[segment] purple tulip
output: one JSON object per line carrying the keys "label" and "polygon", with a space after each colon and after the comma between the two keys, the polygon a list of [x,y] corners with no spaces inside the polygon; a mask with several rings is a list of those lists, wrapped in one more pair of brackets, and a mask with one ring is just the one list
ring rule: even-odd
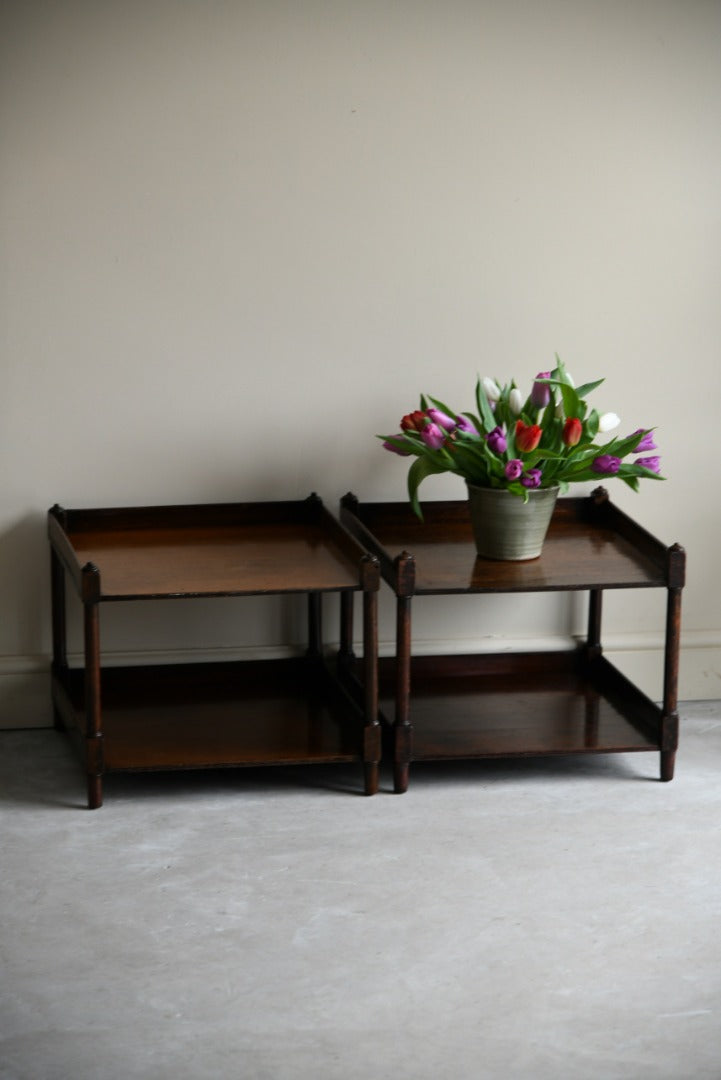
{"label": "purple tulip", "polygon": [[428,417],[437,425],[442,428],[447,432],[451,432],[455,429],[457,425],[455,420],[437,408],[433,407],[429,407],[427,411]]}
{"label": "purple tulip", "polygon": [[540,487],[542,476],[541,469],[533,468],[527,471],[525,475],[521,479],[521,483],[525,488],[534,489]]}
{"label": "purple tulip", "polygon": [[657,449],[657,446],[653,440],[653,432],[645,429],[638,429],[634,434],[640,434],[644,431],[646,432],[644,436],[636,447],[634,452],[639,453],[646,452],[652,450]]}
{"label": "purple tulip", "polygon": [[658,475],[660,472],[660,456],[649,456],[636,459],[635,464],[644,467]]}
{"label": "purple tulip", "polygon": [[444,443],[446,439],[446,432],[436,424],[432,422],[426,425],[420,433],[422,439],[428,448],[435,450],[439,449]]}
{"label": "purple tulip", "polygon": [[506,452],[507,446],[507,441],[505,435],[500,427],[496,427],[487,435],[487,442],[490,449],[495,453],[500,455]]}
{"label": "purple tulip", "polygon": [[[382,445],[386,450],[397,454],[400,456],[411,456],[409,452],[403,450],[388,441],[384,441]],[[398,439],[403,439],[403,431],[397,435],[390,436],[389,438]]]}
{"label": "purple tulip", "polygon": [[506,478],[510,481],[518,480],[522,474],[523,470],[523,463],[518,459],[511,459],[506,465],[504,470]]}
{"label": "purple tulip", "polygon": [[469,434],[478,435],[478,431],[470,420],[464,416],[458,416],[456,421],[458,429]]}
{"label": "purple tulip", "polygon": [[613,455],[605,454],[598,457],[593,460],[590,467],[593,472],[602,475],[612,475],[618,473],[621,463],[621,459]]}
{"label": "purple tulip", "polygon": [[531,389],[531,400],[534,406],[540,408],[544,408],[549,404],[550,398],[550,387],[547,383],[538,382],[539,379],[549,379],[551,375],[550,371],[538,373]]}

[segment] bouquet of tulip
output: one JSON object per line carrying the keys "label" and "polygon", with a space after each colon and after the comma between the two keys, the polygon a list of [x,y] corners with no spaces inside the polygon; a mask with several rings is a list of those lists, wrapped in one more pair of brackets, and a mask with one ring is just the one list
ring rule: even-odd
{"label": "bouquet of tulip", "polygon": [[613,438],[599,446],[596,436],[613,431],[621,422],[615,413],[600,414],[586,404],[585,396],[602,383],[603,378],[577,388],[557,355],[555,370],[538,373],[525,400],[514,380],[502,386],[494,379],[478,378],[476,390],[477,413],[457,413],[435,398],[421,396],[420,409],[403,416],[397,435],[381,436],[385,448],[402,456],[416,456],[408,472],[408,493],[414,512],[422,519],[418,496],[419,485],[427,476],[452,471],[472,485],[506,490],[526,500],[531,489],[557,487],[565,493],[569,484],[616,476],[637,492],[640,478],[660,479],[660,459],[654,455],[625,460],[629,455],[645,455],[656,449],[652,429],[642,428],[625,437]]}

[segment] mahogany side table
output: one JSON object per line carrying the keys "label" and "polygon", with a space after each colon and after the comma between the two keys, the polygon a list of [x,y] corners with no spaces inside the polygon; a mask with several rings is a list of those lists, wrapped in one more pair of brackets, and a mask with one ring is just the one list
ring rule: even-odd
{"label": "mahogany side table", "polygon": [[[102,805],[104,774],[115,771],[359,761],[363,766],[365,794],[377,791],[381,743],[378,716],[377,649],[377,598],[380,580],[378,564],[315,496],[303,501],[74,510],[54,506],[48,514],[51,567],[53,647],[52,689],[56,726],[74,735],[86,770],[89,808]],[[100,640],[100,610],[106,603],[283,594],[307,595],[307,649],[303,655],[279,659],[124,667],[102,666]],[[84,660],[82,668],[68,666],[66,590],[67,579],[83,604]],[[340,646],[335,658],[328,656],[323,637],[322,595],[337,594],[340,608]],[[343,676],[352,664],[352,600],[355,593],[363,595],[362,679],[351,682]]]}
{"label": "mahogany side table", "polygon": [[[678,739],[677,689],[680,639],[681,592],[685,581],[685,550],[677,543],[668,549],[610,502],[606,490],[598,489],[589,496],[559,499],[541,557],[526,562],[494,562],[476,556],[466,501],[424,502],[424,523],[414,515],[408,503],[363,503],[350,493],[341,500],[340,520],[379,561],[382,576],[396,596],[396,659],[380,661],[380,709],[392,733],[395,791],[407,790],[410,761],[659,750],[661,780],[672,780]],[[587,639],[579,646],[561,651],[440,656],[413,655],[411,641],[411,605],[416,596],[506,594],[510,596],[543,591],[588,593]],[[667,592],[662,703],[658,707],[603,656],[601,637],[602,598],[605,590],[659,588]]]}

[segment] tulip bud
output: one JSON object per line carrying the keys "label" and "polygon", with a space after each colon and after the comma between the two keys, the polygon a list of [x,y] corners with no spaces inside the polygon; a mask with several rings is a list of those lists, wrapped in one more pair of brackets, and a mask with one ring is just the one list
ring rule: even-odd
{"label": "tulip bud", "polygon": [[657,474],[660,474],[660,457],[656,456],[649,456],[635,459],[635,464],[644,467]]}
{"label": "tulip bud", "polygon": [[494,379],[487,377],[483,377],[481,381],[485,394],[489,401],[496,402],[500,399],[501,391]]}
{"label": "tulip bud", "polygon": [[521,479],[521,483],[525,488],[534,489],[540,487],[542,476],[541,470],[537,468],[532,468],[527,471],[525,475]]}
{"label": "tulip bud", "polygon": [[549,403],[551,395],[550,386],[546,383],[537,381],[551,378],[551,371],[539,372],[533,384],[531,391],[531,400],[534,405],[539,408],[545,408]]}
{"label": "tulip bud", "polygon": [[469,434],[478,435],[478,431],[470,420],[464,416],[457,416],[457,428],[460,430]]}
{"label": "tulip bud", "polygon": [[507,450],[507,441],[505,435],[500,427],[496,427],[487,435],[487,442],[490,449],[495,453],[501,455]]}
{"label": "tulip bud", "polygon": [[426,413],[416,409],[414,412],[406,415],[401,419],[400,426],[403,431],[422,431],[426,423],[427,416]]}
{"label": "tulip bud", "polygon": [[427,411],[427,415],[435,424],[449,432],[453,431],[456,426],[456,421],[436,407],[429,407]]}
{"label": "tulip bud", "polygon": [[504,470],[506,478],[510,481],[518,480],[523,471],[523,465],[520,459],[511,459],[506,465]]}
{"label": "tulip bud", "polygon": [[640,434],[645,431],[645,433],[643,437],[636,447],[634,452],[640,453],[656,449],[658,448],[654,441],[652,431],[647,429],[638,429],[634,434]]}
{"label": "tulip bud", "polygon": [[538,425],[526,425],[519,419],[516,424],[515,438],[518,449],[524,452],[529,452],[537,448],[542,436],[542,428]]}
{"label": "tulip bud", "polygon": [[[410,456],[410,453],[401,449],[396,445],[388,441],[384,441],[382,444],[383,448],[400,456]],[[391,439],[403,439],[403,432],[389,437]]]}
{"label": "tulip bud", "polygon": [[594,459],[590,466],[592,471],[600,475],[612,475],[618,473],[621,463],[621,459],[613,455],[605,454]]}
{"label": "tulip bud", "polygon": [[610,412],[602,415],[599,420],[598,427],[599,432],[606,433],[615,429],[620,423],[620,419],[618,415],[612,412]]}
{"label": "tulip bud", "polygon": [[581,421],[577,418],[568,418],[565,423],[562,434],[562,440],[565,445],[569,447],[576,446],[580,440],[583,429]]}
{"label": "tulip bud", "polygon": [[509,408],[512,415],[517,416],[520,414],[523,404],[523,398],[520,389],[514,387],[509,394]]}
{"label": "tulip bud", "polygon": [[447,435],[436,423],[428,422],[420,433],[423,441],[430,449],[435,450],[439,449],[445,441]]}

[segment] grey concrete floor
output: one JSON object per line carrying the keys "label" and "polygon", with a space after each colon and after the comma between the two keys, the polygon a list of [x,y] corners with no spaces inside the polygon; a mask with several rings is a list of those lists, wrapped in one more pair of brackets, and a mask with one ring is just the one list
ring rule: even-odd
{"label": "grey concrete floor", "polygon": [[721,707],[718,702],[684,706],[676,779],[657,783],[658,754],[414,766],[407,795],[393,796],[387,775],[377,797],[362,798],[356,769],[332,768],[110,777],[103,809],[85,811],[83,778],[67,740],[50,730],[0,732],[1,879],[0,1076],[5,1080],[131,1080],[135,1078],[286,1080],[473,1078],[553,1080],[720,1080],[721,1068]]}

